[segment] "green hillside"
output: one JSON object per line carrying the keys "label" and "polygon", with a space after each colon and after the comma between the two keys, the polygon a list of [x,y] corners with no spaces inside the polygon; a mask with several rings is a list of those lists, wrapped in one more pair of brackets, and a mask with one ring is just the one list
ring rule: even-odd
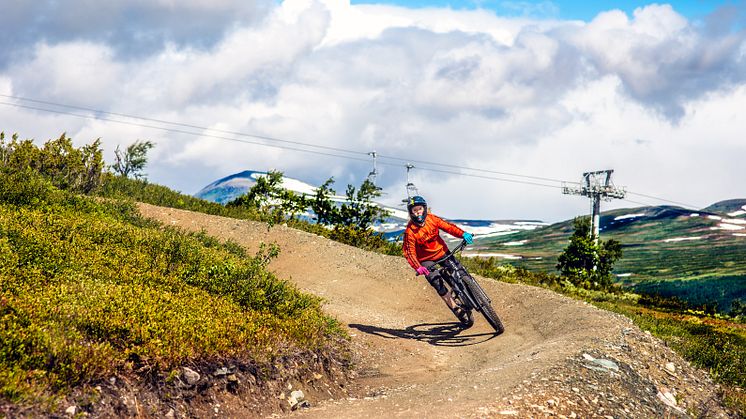
{"label": "green hillside", "polygon": [[[274,276],[265,267],[278,250],[270,245],[252,258],[237,243],[222,243],[204,234],[190,234],[143,219],[133,204],[115,200],[96,198],[65,190],[55,185],[69,187],[75,179],[91,180],[92,192],[99,178],[95,168],[103,167],[93,147],[88,159],[79,159],[68,138],[51,141],[42,150],[27,142],[4,143],[0,139],[0,210],[0,412],[11,417],[60,415],[64,400],[72,397],[85,409],[114,388],[109,379],[114,376],[146,392],[157,388],[163,404],[179,396],[178,378],[184,366],[201,365],[209,369],[229,365],[245,368],[260,381],[272,379],[272,375],[297,366],[285,364],[285,360],[302,355],[315,359],[346,363],[344,334],[336,321],[322,312],[320,298],[303,293],[288,282]],[[76,171],[74,163],[83,161],[82,170]]]}
{"label": "green hillside", "polygon": [[[623,244],[624,257],[614,266],[619,284],[635,287],[640,292],[652,292],[667,296],[676,296],[697,305],[716,303],[721,310],[728,310],[733,299],[746,299],[746,215],[734,213],[745,204],[746,200],[731,200],[715,204],[698,213],[678,207],[664,206],[615,210],[604,213],[601,218],[601,234],[604,239],[614,238]],[[504,259],[505,262],[534,271],[556,272],[557,257],[566,245],[572,232],[572,220],[529,231],[485,239],[478,242],[478,252],[508,254],[521,259]]]}

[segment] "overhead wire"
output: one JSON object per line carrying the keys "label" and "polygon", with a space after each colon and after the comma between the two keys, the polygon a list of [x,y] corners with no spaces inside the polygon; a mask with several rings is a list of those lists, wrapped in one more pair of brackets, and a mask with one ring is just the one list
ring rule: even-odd
{"label": "overhead wire", "polygon": [[[369,162],[371,159],[355,156],[368,156],[369,152],[327,146],[255,134],[226,130],[123,113],[105,111],[96,109],[0,93],[0,97],[45,105],[90,112],[97,114],[93,116],[44,107],[27,105],[19,103],[0,101],[2,105],[63,115],[92,120],[97,120],[187,135],[204,137],[293,151],[364,162]],[[378,154],[379,158],[401,162],[414,163],[425,166],[415,166],[418,170],[512,183],[560,189],[564,186],[537,182],[536,181],[577,184],[579,182],[571,182],[553,178],[521,174],[415,159],[409,159],[395,156]],[[693,209],[697,206],[636,192],[627,191],[628,194],[678,205]],[[106,115],[199,130],[203,132],[198,132],[106,117],[99,115]],[[306,147],[302,148],[248,140],[208,133],[210,132],[218,133]],[[531,181],[466,173],[464,171],[486,173],[535,180]],[[382,165],[398,167],[401,164],[385,161],[378,161]],[[625,201],[640,205],[650,206],[651,205],[624,198]],[[445,170],[428,166],[443,167],[462,171]],[[337,154],[333,152],[350,154]]]}
{"label": "overhead wire", "polygon": [[[265,140],[305,146],[360,155],[367,155],[367,153],[353,150],[307,143],[256,134],[252,134],[214,128],[172,121],[129,114],[105,111],[96,109],[41,100],[10,95],[0,94],[0,97],[65,108],[86,111],[98,114],[109,115],[153,122],[163,124],[216,132],[225,134],[256,138]],[[0,102],[0,104],[14,106],[15,104],[4,102]],[[44,108],[29,108],[44,111],[51,111]],[[94,119],[104,119],[96,117],[87,117]]]}
{"label": "overhead wire", "polygon": [[[369,159],[362,158],[312,150],[277,145],[251,141],[216,135],[189,131],[179,129],[163,127],[103,117],[98,117],[94,119],[110,122],[177,133],[218,139],[282,149],[315,154],[365,162],[369,162]],[[419,170],[453,174],[470,177],[515,183],[557,188],[559,186],[542,184],[514,179],[509,179],[471,174],[452,171],[439,170],[432,168],[423,167]],[[71,112],[49,109],[26,105],[10,103],[0,101],[0,105],[8,105],[27,109],[43,111],[82,118],[91,119],[89,115],[83,115]],[[398,164],[387,162],[379,162],[379,164],[398,167]]]}
{"label": "overhead wire", "polygon": [[86,119],[92,119],[99,120],[127,125],[153,129],[170,132],[218,139],[249,144],[264,146],[282,149],[335,157],[345,158],[347,159],[368,162],[368,159],[317,151],[277,145],[258,142],[210,134],[189,131],[152,125],[114,119],[103,117],[99,117],[93,118],[87,115],[83,115],[65,111],[55,110],[42,108],[26,105],[10,103],[0,101],[0,105],[6,105],[28,109],[42,111],[76,117]]}
{"label": "overhead wire", "polygon": [[[369,152],[326,146],[256,134],[233,131],[159,119],[130,114],[106,111],[85,107],[12,95],[0,94],[0,97],[22,101],[90,112],[95,114],[108,115],[136,119],[163,124],[239,136],[297,145],[358,155],[368,155]],[[507,176],[554,182],[563,182],[565,180],[492,170],[488,169],[469,167],[439,162],[414,159],[408,159],[395,156],[378,154],[378,157],[382,159],[444,167],[463,170]],[[66,112],[6,102],[0,102],[0,104],[56,113],[67,114]],[[75,116],[92,119],[111,120],[99,117],[91,117],[75,114]],[[113,122],[125,123],[120,120]]]}
{"label": "overhead wire", "polygon": [[[288,150],[366,162],[370,162],[368,158],[357,157],[301,148],[284,146],[229,137],[201,132],[197,132],[180,129],[147,124],[101,116],[94,116],[61,110],[9,102],[0,101],[0,105],[3,105],[87,119],[97,120],[188,135],[205,137]],[[201,129],[209,131],[219,131],[229,133],[233,131],[216,130],[189,124],[175,123],[156,119],[111,112],[99,111],[93,109],[59,104],[31,99],[25,99],[33,102],[55,106],[59,106],[91,112],[97,112],[101,114],[137,119],[160,123],[182,126],[186,128]],[[506,182],[554,188],[560,188],[560,186],[544,184],[536,182],[526,181],[445,170],[441,170],[430,167],[417,167],[419,170]],[[315,145],[299,142],[276,139],[272,137],[257,136],[243,133],[241,135],[267,140],[272,140],[337,151],[341,151],[363,155],[368,155],[366,153]],[[456,168],[463,170],[469,170],[503,174],[513,176],[537,179],[546,179],[538,177],[521,175],[445,164],[441,166]],[[378,164],[399,167],[399,164],[383,161]],[[432,165],[439,165],[439,163],[420,161]],[[8,97],[9,95],[0,94],[1,97]],[[402,161],[407,159],[393,158]]]}
{"label": "overhead wire", "polygon": [[635,192],[627,191],[628,194],[634,195],[646,198],[657,200],[663,202],[679,205],[690,208],[696,208],[696,206],[689,204],[658,197]]}

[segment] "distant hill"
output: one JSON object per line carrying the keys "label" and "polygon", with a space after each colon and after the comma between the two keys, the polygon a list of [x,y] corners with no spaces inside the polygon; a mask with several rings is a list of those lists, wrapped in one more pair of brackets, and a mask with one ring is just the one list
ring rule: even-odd
{"label": "distant hill", "polygon": [[[603,239],[614,238],[623,244],[624,257],[614,267],[619,283],[643,291],[681,298],[695,304],[717,302],[721,309],[727,311],[732,300],[736,298],[746,301],[746,218],[746,199],[734,199],[713,204],[698,212],[674,206],[654,206],[615,210],[601,213],[600,228]],[[573,230],[572,219],[530,231],[519,232],[482,241],[477,253],[484,256],[495,255],[512,264],[534,270],[556,272],[557,257],[566,245]]]}
{"label": "distant hill", "polygon": [[703,211],[711,212],[716,213],[727,213],[728,216],[741,216],[746,215],[746,199],[732,199],[718,202],[703,209]]}
{"label": "distant hill", "polygon": [[[246,170],[223,178],[211,183],[196,193],[195,197],[222,204],[226,204],[244,194],[255,184],[257,179],[268,174],[265,172]],[[463,229],[473,233],[480,240],[501,235],[509,234],[519,231],[529,231],[547,224],[537,220],[479,220],[459,219],[457,220],[450,220]],[[390,213],[390,217],[383,222],[374,226],[374,228],[392,240],[401,235],[405,228],[408,221],[407,209],[378,204]],[[298,193],[310,195],[315,193],[316,187],[304,181],[288,177],[283,177],[283,186],[287,189]],[[331,198],[338,202],[344,201],[347,197],[338,195]],[[305,214],[306,219],[313,220],[312,214]]]}

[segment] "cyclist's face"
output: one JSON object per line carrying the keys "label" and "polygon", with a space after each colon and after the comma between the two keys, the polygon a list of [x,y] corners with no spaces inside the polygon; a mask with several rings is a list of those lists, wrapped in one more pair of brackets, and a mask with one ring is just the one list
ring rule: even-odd
{"label": "cyclist's face", "polygon": [[421,216],[424,212],[425,208],[423,207],[425,206],[420,205],[412,207],[411,212],[414,216]]}

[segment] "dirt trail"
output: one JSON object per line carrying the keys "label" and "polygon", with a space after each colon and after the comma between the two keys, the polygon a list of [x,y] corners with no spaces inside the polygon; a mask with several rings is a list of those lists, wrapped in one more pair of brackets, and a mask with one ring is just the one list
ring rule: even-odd
{"label": "dirt trail", "polygon": [[[711,409],[713,415],[724,415],[713,396],[715,387],[701,372],[695,371],[656,340],[639,331],[628,319],[542,289],[478,278],[504,322],[507,332],[497,337],[481,316],[468,331],[458,328],[450,312],[422,277],[416,277],[403,258],[371,253],[281,225],[268,229],[267,224],[219,217],[141,204],[142,214],[170,225],[233,240],[256,252],[260,243],[278,243],[282,253],[269,267],[280,277],[289,279],[304,290],[326,298],[325,309],[349,327],[358,359],[360,396],[339,400],[312,400],[313,407],[293,414],[305,417],[469,417],[559,414],[589,416],[637,417],[662,414],[685,415],[687,410]],[[614,360],[621,370],[594,370],[583,355],[592,354]],[[667,407],[656,393],[674,392],[679,406]],[[662,364],[673,362],[679,369],[667,375]],[[573,382],[590,373],[583,383],[599,381],[587,388]],[[602,394],[601,402],[590,403],[597,394]]]}

